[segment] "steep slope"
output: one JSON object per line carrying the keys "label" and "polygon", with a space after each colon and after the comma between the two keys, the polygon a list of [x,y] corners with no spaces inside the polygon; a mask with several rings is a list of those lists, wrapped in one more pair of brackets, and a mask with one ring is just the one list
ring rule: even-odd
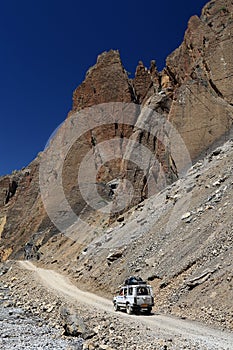
{"label": "steep slope", "polygon": [[61,241],[58,236],[41,249],[44,256],[42,260],[43,264],[52,265],[56,262],[58,268],[69,273],[78,284],[93,291],[111,296],[128,275],[139,275],[150,281],[155,291],[155,310],[159,312],[166,312],[181,316],[208,322],[212,324],[233,329],[233,308],[232,304],[233,290],[233,267],[232,256],[233,252],[232,217],[231,213],[233,193],[232,185],[233,181],[232,171],[233,163],[233,142],[229,141],[190,169],[187,175],[163,191],[133,208],[124,215],[124,221],[116,223],[112,228],[103,229],[102,236],[97,238],[80,253],[79,243],[68,240],[61,245]]}
{"label": "steep slope", "polygon": [[[176,313],[197,317],[213,319],[222,312],[224,320],[217,320],[230,329],[232,313],[229,296],[232,292],[230,251],[232,253],[230,205],[230,197],[225,197],[231,190],[231,146],[224,146],[218,164],[206,158],[204,167],[183,180],[185,170],[232,136],[233,98],[232,92],[233,76],[232,42],[233,32],[233,2],[229,0],[210,1],[204,8],[201,17],[194,16],[190,19],[183,43],[167,59],[166,68],[159,73],[153,60],[149,69],[139,62],[134,79],[130,79],[122,64],[119,52],[112,50],[99,55],[96,65],[90,68],[83,83],[73,93],[73,107],[63,125],[57,132],[46,149],[27,168],[0,179],[0,260],[25,256],[40,259],[44,263],[52,262],[72,273],[77,280],[93,289],[111,293],[126,275],[139,272],[151,280],[159,296],[157,307]],[[219,184],[213,185],[211,179],[223,168]],[[212,297],[208,293],[212,286],[211,279],[213,274],[214,287]],[[212,314],[205,308],[211,304]],[[199,304],[201,294],[204,310]],[[221,198],[225,198],[225,203],[220,207]],[[220,191],[213,194],[213,187]],[[83,219],[76,225],[76,218]],[[169,190],[162,192],[167,186],[171,186]],[[218,226],[218,221],[222,218],[222,225]],[[219,302],[224,294],[224,303]]]}

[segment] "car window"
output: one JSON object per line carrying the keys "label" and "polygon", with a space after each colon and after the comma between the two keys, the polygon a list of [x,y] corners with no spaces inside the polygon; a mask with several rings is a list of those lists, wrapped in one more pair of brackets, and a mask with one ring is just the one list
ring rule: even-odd
{"label": "car window", "polygon": [[148,288],[144,287],[138,287],[137,290],[137,295],[148,295],[149,293],[148,292]]}
{"label": "car window", "polygon": [[119,295],[123,296],[124,294],[124,289],[122,288],[119,293]]}
{"label": "car window", "polygon": [[131,295],[129,296],[133,295],[133,288],[131,287],[129,288],[128,289],[128,295]]}

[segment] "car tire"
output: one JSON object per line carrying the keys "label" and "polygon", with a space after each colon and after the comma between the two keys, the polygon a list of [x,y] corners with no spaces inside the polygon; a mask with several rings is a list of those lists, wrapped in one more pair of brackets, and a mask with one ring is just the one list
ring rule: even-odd
{"label": "car tire", "polygon": [[127,314],[131,315],[133,312],[132,308],[128,303],[126,306],[126,310]]}
{"label": "car tire", "polygon": [[115,301],[114,305],[114,309],[116,312],[119,311],[119,307],[117,303]]}
{"label": "car tire", "polygon": [[152,308],[150,307],[146,310],[146,314],[149,315],[151,314]]}

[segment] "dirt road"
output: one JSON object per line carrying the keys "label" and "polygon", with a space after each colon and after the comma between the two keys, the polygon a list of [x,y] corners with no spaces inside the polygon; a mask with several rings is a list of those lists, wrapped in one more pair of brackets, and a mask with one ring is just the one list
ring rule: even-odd
{"label": "dirt road", "polygon": [[[208,349],[214,350],[214,349],[218,350],[222,349],[227,350],[233,350],[233,333],[225,332],[205,326],[199,323],[162,315],[142,316],[129,315],[120,312],[116,314],[120,317],[127,319],[131,322],[142,323],[150,327],[157,336],[180,336],[197,343]],[[34,271],[42,282],[44,286],[48,288],[58,295],[60,295],[71,302],[85,304],[90,307],[110,313],[114,313],[112,303],[111,301],[91,293],[80,290],[70,282],[68,278],[54,271],[41,268],[38,268],[28,261],[20,261],[21,267],[27,270]]]}

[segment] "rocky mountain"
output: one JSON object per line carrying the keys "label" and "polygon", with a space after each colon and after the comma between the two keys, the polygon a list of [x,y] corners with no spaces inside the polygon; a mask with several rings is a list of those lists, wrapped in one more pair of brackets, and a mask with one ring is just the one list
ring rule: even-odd
{"label": "rocky mountain", "polygon": [[129,78],[124,68],[118,51],[112,50],[99,55],[96,64],[87,71],[85,81],[73,92],[73,107],[63,125],[57,132],[47,148],[25,169],[0,178],[0,260],[28,257],[36,259],[42,264],[50,264],[72,275],[75,281],[89,289],[109,296],[127,275],[139,274],[150,280],[158,296],[156,306],[159,310],[208,321],[232,329],[232,220],[230,215],[232,182],[232,145],[231,140],[233,113],[233,61],[232,57],[233,41],[233,0],[215,0],[206,4],[200,17],[194,16],[190,19],[182,44],[167,58],[166,67],[159,73],[153,60],[149,69],[139,62],[133,79]]}

